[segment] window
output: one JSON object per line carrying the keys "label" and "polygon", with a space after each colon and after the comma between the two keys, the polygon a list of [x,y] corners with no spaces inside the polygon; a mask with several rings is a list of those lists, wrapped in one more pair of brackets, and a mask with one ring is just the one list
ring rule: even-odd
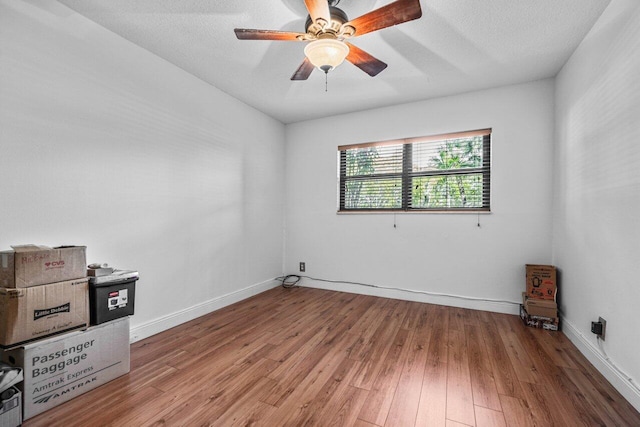
{"label": "window", "polygon": [[483,130],[345,146],[338,147],[339,165],[339,212],[364,211],[490,211],[490,142],[491,128]]}

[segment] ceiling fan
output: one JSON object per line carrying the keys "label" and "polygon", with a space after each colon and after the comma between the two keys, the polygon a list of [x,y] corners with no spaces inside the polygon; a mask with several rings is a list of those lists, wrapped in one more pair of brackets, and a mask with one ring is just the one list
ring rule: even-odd
{"label": "ceiling fan", "polygon": [[305,47],[305,59],[292,76],[290,80],[307,80],[315,66],[326,73],[342,63],[345,59],[373,77],[385,69],[387,65],[363,50],[344,40],[420,18],[422,14],[419,0],[397,0],[387,5],[374,10],[350,21],[345,12],[336,6],[340,0],[303,0],[309,13],[306,21],[304,33],[269,30],[243,29],[235,28],[235,33],[238,39],[245,40],[271,40],[309,42]]}

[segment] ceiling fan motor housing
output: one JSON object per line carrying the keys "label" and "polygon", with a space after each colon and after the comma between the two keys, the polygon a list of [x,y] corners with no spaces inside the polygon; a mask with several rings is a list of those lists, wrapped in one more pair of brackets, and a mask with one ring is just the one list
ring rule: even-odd
{"label": "ceiling fan motor housing", "polygon": [[319,19],[314,22],[309,14],[307,17],[305,28],[307,34],[312,35],[319,39],[326,38],[351,37],[355,32],[355,28],[348,26],[343,26],[348,20],[347,14],[342,10],[336,7],[330,6],[330,22],[326,23],[323,19]]}

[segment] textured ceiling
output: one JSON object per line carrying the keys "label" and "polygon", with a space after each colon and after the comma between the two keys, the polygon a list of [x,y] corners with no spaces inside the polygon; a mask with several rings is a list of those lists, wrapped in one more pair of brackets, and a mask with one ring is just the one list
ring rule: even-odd
{"label": "textured ceiling", "polygon": [[[291,81],[290,77],[303,60],[304,43],[297,42],[237,40],[233,28],[253,28],[303,32],[307,12],[303,0],[57,0],[104,27],[252,106],[285,123],[321,117],[550,77],[557,73],[591,28],[611,0],[421,0],[423,15],[421,19],[354,38],[351,42],[389,65],[375,78],[346,62],[328,74],[328,93],[323,73],[315,69],[307,81]],[[338,6],[352,19],[392,1],[388,0],[341,0]]]}

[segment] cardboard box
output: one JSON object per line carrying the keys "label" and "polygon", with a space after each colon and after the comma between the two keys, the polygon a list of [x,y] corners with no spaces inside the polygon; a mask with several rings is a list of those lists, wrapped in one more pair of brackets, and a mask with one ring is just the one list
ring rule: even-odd
{"label": "cardboard box", "polygon": [[117,320],[92,327],[84,331],[73,332],[34,342],[18,348],[4,351],[2,357],[6,363],[24,368],[24,380],[21,387],[23,402],[23,419],[28,419],[125,374],[130,371],[129,318],[125,317]]}
{"label": "cardboard box", "polygon": [[33,287],[16,289],[0,288],[0,346],[7,347],[89,325],[88,279],[86,278]]}
{"label": "cardboard box", "polygon": [[548,330],[555,331],[559,330],[559,318],[549,318],[541,316],[534,316],[529,314],[526,310],[522,304],[520,306],[520,316],[526,326]]}
{"label": "cardboard box", "polygon": [[546,265],[538,265],[526,264],[526,288],[527,296],[531,298],[538,299],[552,300],[555,301],[557,289],[556,274],[556,269],[554,266]]}
{"label": "cardboard box", "polygon": [[22,423],[22,395],[20,391],[17,387],[13,386],[1,394],[0,395],[0,426],[5,427],[19,427]]}
{"label": "cardboard box", "polygon": [[12,251],[0,251],[0,287],[11,288],[23,288],[59,282],[81,278],[86,276],[86,246],[77,246],[54,248],[32,245],[23,246],[14,246]]}
{"label": "cardboard box", "polygon": [[557,308],[557,302],[550,300],[548,300],[529,298],[524,291],[523,294],[523,303],[524,307],[528,314],[535,316],[540,316],[550,318],[554,318],[558,317]]}

